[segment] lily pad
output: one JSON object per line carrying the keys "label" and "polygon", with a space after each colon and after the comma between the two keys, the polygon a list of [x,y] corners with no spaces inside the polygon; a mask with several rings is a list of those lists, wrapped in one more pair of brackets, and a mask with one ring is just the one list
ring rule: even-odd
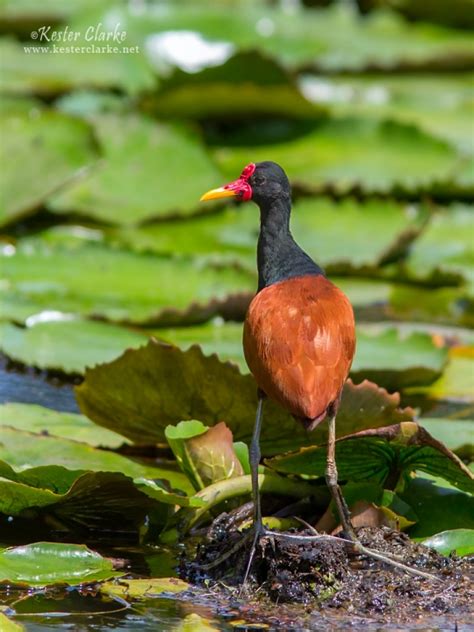
{"label": "lily pad", "polygon": [[26,112],[23,108],[17,112],[10,110],[0,115],[0,126],[2,138],[0,160],[3,166],[0,195],[2,201],[0,207],[0,224],[5,224],[35,210],[43,204],[46,198],[59,188],[78,175],[83,168],[93,164],[97,159],[89,126],[84,122],[57,112],[34,108]]}
{"label": "lily pad", "polygon": [[[0,43],[0,53],[2,60],[2,77],[0,83],[0,90],[5,93],[37,94],[46,96],[57,95],[77,87],[115,88],[122,89],[132,94],[153,88],[157,82],[151,67],[144,56],[136,50],[137,44],[129,40],[120,44],[120,48],[133,48],[135,52],[111,54],[102,54],[85,50],[80,53],[43,53],[38,51],[39,46],[49,46],[47,41],[31,40],[20,43],[10,38],[1,38]],[[74,46],[90,48],[91,44],[82,38],[74,42]],[[40,22],[41,26],[50,26],[50,21]],[[59,44],[55,45],[70,48],[71,44]],[[32,27],[38,30],[38,21]],[[81,32],[85,35],[86,28]]]}
{"label": "lily pad", "polygon": [[[135,486],[132,479],[120,473],[104,472],[73,471],[54,465],[31,468],[17,473],[4,462],[0,460],[0,513],[9,516],[18,516],[39,521],[41,517],[50,518],[63,528],[112,531],[117,529],[135,531],[142,526],[146,516],[152,510],[157,510],[157,503]],[[167,504],[179,504],[175,498],[170,499],[163,496],[158,500]],[[189,504],[183,495],[183,505]]]}
{"label": "lily pad", "polygon": [[[165,72],[170,62],[195,71],[224,61],[236,50],[253,48],[272,55],[292,67],[309,66],[330,70],[359,70],[369,67],[391,69],[399,67],[426,68],[440,62],[449,67],[461,67],[473,57],[469,35],[441,27],[408,24],[399,16],[389,11],[378,11],[361,21],[354,6],[336,3],[330,7],[308,11],[298,7],[290,11],[266,6],[260,8],[254,4],[228,3],[218,6],[214,3],[189,4],[169,7],[167,11],[158,14],[151,8],[132,13],[125,8],[116,7],[112,15],[108,12],[110,28],[116,23],[144,45],[148,56],[159,72]],[[190,52],[186,52],[185,42],[197,42]],[[170,32],[176,36],[171,41],[159,36]],[[90,23],[83,19],[76,24],[77,28]],[[103,21],[106,16],[98,14],[97,18]],[[189,41],[189,34],[196,36]]]}
{"label": "lily pad", "polygon": [[95,447],[100,446],[115,449],[128,442],[126,438],[112,431],[99,427],[84,416],[72,413],[60,412],[33,404],[7,403],[0,406],[0,426],[8,426],[19,430],[69,439],[85,443]]}
{"label": "lily pad", "polygon": [[474,529],[454,529],[438,533],[422,541],[424,545],[434,549],[438,552],[444,555],[449,555],[453,553],[461,556],[474,554]]}
{"label": "lily pad", "polygon": [[[417,470],[442,477],[460,490],[474,493],[474,476],[458,457],[415,422],[404,422],[383,428],[365,430],[340,439],[336,444],[336,457],[340,479],[357,482],[367,480],[373,480],[390,489],[395,488],[402,478]],[[280,473],[310,476],[324,476],[326,464],[326,447],[315,446],[267,460],[268,465]]]}
{"label": "lily pad", "polygon": [[439,478],[435,479],[421,475],[408,482],[407,486],[401,494],[402,498],[412,507],[418,517],[417,523],[409,528],[408,532],[411,538],[426,538],[445,530],[460,529],[474,529],[474,499],[473,495],[455,489]]}
{"label": "lily pad", "polygon": [[[367,200],[361,203],[352,198],[336,202],[329,197],[302,199],[295,203],[291,221],[292,233],[300,245],[331,274],[366,273],[406,252],[426,221],[427,211],[425,207],[412,204],[405,204],[389,200]],[[231,262],[247,268],[253,272],[256,266],[256,245],[258,236],[259,218],[258,210],[252,205],[239,205],[216,214],[196,216],[184,222],[162,222],[137,228],[111,230],[105,234],[112,243],[123,244],[139,252],[153,252],[169,255],[177,253],[202,257],[218,262]],[[372,236],[367,242],[367,234]]]}
{"label": "lily pad", "polygon": [[91,121],[104,159],[94,170],[85,173],[49,201],[48,206],[53,212],[64,213],[72,211],[114,224],[132,225],[154,217],[189,214],[197,208],[199,198],[203,191],[213,187],[220,178],[219,172],[201,145],[198,136],[182,125],[158,123],[147,117],[134,114],[127,115],[103,114],[92,117]]}
{"label": "lily pad", "polygon": [[175,426],[168,426],[165,430],[165,435],[172,450],[181,468],[191,481],[197,491],[216,482],[244,475],[244,471],[234,449],[232,433],[223,421],[210,428],[197,421],[184,421]]}
{"label": "lily pad", "polygon": [[0,458],[8,463],[15,469],[22,469],[47,465],[62,466],[71,470],[80,470],[102,472],[119,472],[132,478],[140,477],[154,479],[164,479],[169,481],[173,487],[180,489],[185,492],[193,490],[185,476],[171,467],[157,467],[150,465],[144,465],[113,452],[99,449],[79,442],[57,437],[41,435],[18,430],[4,426],[0,426]]}
{"label": "lily pad", "polygon": [[[184,352],[175,347],[151,340],[146,347],[127,351],[117,360],[86,371],[85,381],[76,388],[76,396],[82,411],[98,424],[118,431],[134,441],[141,444],[163,442],[165,426],[187,419],[198,419],[210,426],[225,420],[237,441],[249,441],[252,433],[257,402],[256,385],[251,375],[240,375],[238,368],[228,363],[223,363],[215,356],[206,357],[199,347],[194,346]],[[348,381],[345,387],[338,417],[338,431],[340,436],[363,428],[376,427],[413,418],[413,409],[399,409],[400,399],[398,394],[389,395],[386,391],[367,381],[357,386]],[[298,445],[307,445],[325,436],[326,428],[319,427],[311,436],[285,411],[269,400],[265,406],[262,434],[262,448],[267,455]],[[126,382],[127,390],[121,386]]]}
{"label": "lily pad", "polygon": [[449,281],[457,278],[459,283],[467,284],[472,294],[474,290],[474,245],[472,237],[474,233],[474,212],[472,206],[462,205],[454,205],[453,207],[434,214],[426,228],[414,244],[406,264],[407,271],[411,278],[439,284],[444,276]]}
{"label": "lily pad", "polygon": [[234,55],[221,65],[204,69],[199,72],[190,73],[177,68],[172,76],[162,81],[156,95],[145,101],[145,107],[162,118],[227,119],[253,116],[303,118],[317,117],[323,109],[311,103],[303,96],[291,75],[274,60],[255,51],[243,51]]}
{"label": "lily pad", "polygon": [[463,420],[444,418],[423,418],[419,422],[433,437],[444,444],[466,462],[474,461],[474,420],[469,419]]}
{"label": "lily pad", "polygon": [[47,542],[38,542],[32,544],[4,549],[0,551],[0,581],[16,584],[26,584],[37,587],[42,587],[57,584],[77,585],[89,582],[95,582],[109,579],[123,574],[114,570],[111,561],[84,545]]}
{"label": "lily pad", "polygon": [[108,246],[94,240],[95,234],[73,228],[53,229],[38,236],[19,240],[13,252],[4,249],[0,256],[2,260],[2,272],[7,287],[2,300],[2,313],[4,317],[18,320],[45,310],[99,316],[115,321],[170,324],[181,322],[198,322],[218,313],[233,302],[239,305],[248,303],[248,293],[254,288],[254,275],[228,267],[221,268],[184,258],[174,259],[133,253]]}
{"label": "lily pad", "polygon": [[[334,189],[340,193],[348,193],[361,187],[367,192],[387,193],[392,191],[413,192],[422,190],[437,182],[450,182],[459,167],[459,158],[457,153],[450,145],[423,132],[414,126],[395,122],[353,117],[322,120],[304,133],[295,126],[292,139],[280,140],[272,133],[272,142],[263,139],[257,144],[244,145],[245,141],[230,137],[215,153],[216,159],[227,176],[234,179],[249,160],[257,162],[271,158],[284,166],[292,182],[308,191],[320,192],[327,188]],[[263,133],[262,127],[248,133],[254,135]]]}
{"label": "lily pad", "polygon": [[389,296],[389,303],[387,310],[390,316],[400,319],[421,321],[433,323],[453,324],[473,328],[474,324],[474,295],[469,293],[467,288],[448,287],[430,288],[397,285],[392,287],[388,292]]}
{"label": "lily pad", "polygon": [[449,362],[443,374],[438,380],[428,387],[416,389],[417,391],[422,392],[427,396],[436,399],[444,399],[457,401],[474,402],[474,346],[460,346],[454,347],[449,351]]}
{"label": "lily pad", "polygon": [[0,322],[0,350],[12,359],[42,369],[53,369],[72,374],[82,374],[87,366],[93,366],[98,363],[111,360],[120,355],[127,347],[137,347],[147,341],[146,334],[101,322],[81,320],[65,316],[64,320],[39,321],[28,327],[18,327],[10,323]]}
{"label": "lily pad", "polygon": [[324,107],[329,107],[332,113],[341,116],[364,116],[368,118],[388,118],[404,123],[415,124],[428,134],[447,140],[463,152],[472,153],[472,101],[474,97],[473,80],[472,75],[468,73],[436,76],[426,74],[382,75],[343,77],[317,76],[306,75],[299,82],[304,95],[314,103]]}
{"label": "lily pad", "polygon": [[422,332],[413,333],[404,337],[395,329],[387,329],[376,336],[361,332],[357,333],[357,348],[355,358],[351,370],[351,377],[357,382],[363,379],[375,381],[389,390],[397,390],[408,386],[430,384],[440,377],[448,358],[448,352],[446,348],[435,345],[431,336]]}
{"label": "lily pad", "polygon": [[[357,332],[357,351],[350,375],[356,383],[368,378],[391,391],[409,386],[430,384],[440,376],[447,360],[448,349],[436,346],[429,334],[419,332],[403,337],[397,329],[386,329],[373,334],[362,329]],[[248,372],[242,349],[242,324],[213,322],[193,327],[155,330],[155,335],[158,339],[175,344],[184,350],[198,343],[206,354],[217,353],[222,360],[230,360],[237,364],[244,373]]]}
{"label": "lily pad", "polygon": [[180,579],[173,577],[170,578],[164,577],[158,578],[136,579],[123,579],[101,583],[100,588],[100,592],[110,595],[119,597],[127,600],[146,599],[150,599],[165,593],[178,593],[183,592],[190,587],[188,583]]}

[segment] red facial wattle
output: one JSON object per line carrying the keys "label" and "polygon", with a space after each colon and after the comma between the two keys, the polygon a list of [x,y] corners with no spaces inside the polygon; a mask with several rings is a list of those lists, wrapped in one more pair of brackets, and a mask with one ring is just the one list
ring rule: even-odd
{"label": "red facial wattle", "polygon": [[201,197],[201,201],[216,199],[227,197],[236,197],[243,201],[249,201],[252,197],[252,189],[249,180],[255,171],[256,167],[255,163],[249,163],[244,169],[238,179],[220,188],[209,191]]}

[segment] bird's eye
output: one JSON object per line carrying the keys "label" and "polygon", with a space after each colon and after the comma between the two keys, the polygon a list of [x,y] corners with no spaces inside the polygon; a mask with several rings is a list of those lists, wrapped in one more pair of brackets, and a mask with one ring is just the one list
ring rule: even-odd
{"label": "bird's eye", "polygon": [[255,175],[253,178],[254,184],[258,186],[264,185],[266,180],[264,176],[260,175]]}

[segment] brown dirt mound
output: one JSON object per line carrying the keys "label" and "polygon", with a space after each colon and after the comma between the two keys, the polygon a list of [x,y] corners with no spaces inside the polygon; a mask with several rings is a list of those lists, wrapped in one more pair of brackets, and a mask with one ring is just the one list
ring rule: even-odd
{"label": "brown dirt mound", "polygon": [[[430,615],[455,616],[456,621],[468,621],[473,611],[474,595],[472,588],[473,559],[443,556],[428,548],[413,542],[404,534],[385,527],[360,528],[357,534],[364,545],[380,552],[399,556],[406,565],[428,572],[437,578],[430,580],[410,575],[372,558],[357,553],[343,541],[315,541],[303,544],[269,536],[263,537],[258,545],[251,574],[248,594],[279,603],[298,603],[317,608],[321,613],[342,615],[380,617],[385,621],[415,621]],[[240,587],[247,562],[251,539],[247,539],[245,545],[232,552],[242,539],[242,534],[230,524],[225,513],[215,520],[204,541],[198,545],[197,554],[194,560],[183,564],[182,572],[187,579],[199,584],[204,582],[224,586],[232,591]],[[231,554],[219,563],[212,565],[227,552]],[[308,531],[299,535],[311,535]]]}

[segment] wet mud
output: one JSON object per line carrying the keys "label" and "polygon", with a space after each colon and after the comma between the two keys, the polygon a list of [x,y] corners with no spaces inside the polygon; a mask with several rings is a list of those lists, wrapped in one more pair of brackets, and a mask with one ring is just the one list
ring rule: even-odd
{"label": "wet mud", "polygon": [[[316,613],[321,616],[390,623],[426,623],[441,618],[449,628],[467,630],[474,619],[474,559],[443,556],[434,551],[412,541],[404,534],[385,527],[360,528],[357,536],[365,546],[380,552],[396,556],[406,565],[432,574],[433,580],[411,575],[382,562],[358,553],[343,540],[297,543],[281,537],[264,536],[258,544],[246,591],[240,592],[252,539],[248,536],[243,546],[239,546],[246,535],[226,520],[228,515],[224,514],[215,520],[203,541],[198,545],[193,560],[188,557],[181,564],[181,576],[195,584],[211,588],[214,594],[230,595],[244,600],[246,610],[253,608],[256,614],[262,607],[262,616],[273,604],[302,605],[306,614]],[[298,535],[313,535],[308,531],[299,531]]]}

